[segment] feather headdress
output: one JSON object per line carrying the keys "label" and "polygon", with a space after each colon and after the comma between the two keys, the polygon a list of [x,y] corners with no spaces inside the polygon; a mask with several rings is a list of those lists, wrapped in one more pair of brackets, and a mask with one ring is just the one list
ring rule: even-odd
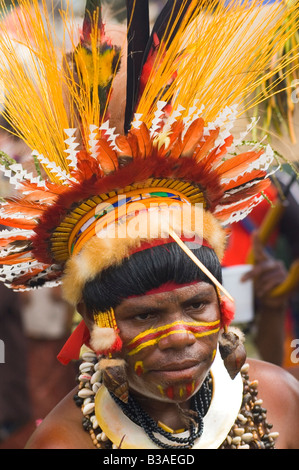
{"label": "feather headdress", "polygon": [[[298,29],[298,12],[295,7],[291,22],[286,21],[283,3],[277,2],[265,7],[258,1],[232,2],[228,7],[217,1],[200,2],[193,0],[168,1],[150,33],[148,23],[148,1],[127,1],[128,25],[122,40],[115,44],[102,19],[100,1],[87,1],[83,27],[80,32],[69,20],[70,10],[62,13],[65,30],[72,39],[73,48],[70,52],[58,40],[44,1],[19,0],[13,19],[15,35],[11,37],[3,16],[0,41],[0,61],[3,113],[17,136],[24,140],[43,169],[44,178],[24,170],[21,165],[2,154],[0,168],[21,195],[5,199],[0,208],[0,223],[12,229],[0,233],[0,278],[10,287],[19,290],[55,285],[65,276],[69,301],[77,303],[85,281],[113,263],[117,264],[145,241],[178,235],[177,208],[191,207],[191,223],[187,238],[196,235],[205,240],[221,257],[225,241],[223,227],[246,216],[261,199],[268,182],[266,173],[275,160],[271,147],[258,144],[250,149],[243,147],[244,133],[234,138],[230,132],[236,118],[260,99],[248,100],[260,84],[265,83],[271,74],[283,78],[284,71],[290,70],[296,51],[284,56],[283,61],[273,65],[273,58],[280,45]],[[120,236],[116,245],[102,235],[111,232],[111,227],[127,227],[132,218],[144,222],[145,212],[137,208],[138,202],[149,212],[175,213],[172,226],[165,225],[153,235],[142,229],[136,238]],[[27,52],[25,62],[15,46],[16,42]],[[96,249],[102,262],[90,263]],[[114,127],[110,125],[116,114],[123,116]],[[203,221],[200,229],[194,226],[199,217]]]}

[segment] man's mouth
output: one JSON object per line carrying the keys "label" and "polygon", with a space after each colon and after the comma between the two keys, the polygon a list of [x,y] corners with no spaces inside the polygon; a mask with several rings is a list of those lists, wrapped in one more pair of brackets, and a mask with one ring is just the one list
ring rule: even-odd
{"label": "man's mouth", "polygon": [[153,370],[157,372],[162,371],[180,371],[188,369],[196,366],[200,363],[198,361],[193,359],[194,360],[186,360],[173,362],[164,364],[164,365],[159,366],[159,368]]}
{"label": "man's mouth", "polygon": [[200,364],[198,361],[191,361],[173,362],[160,366],[156,369],[152,369],[149,371],[151,375],[158,376],[163,379],[163,381],[169,382],[174,381],[188,381],[193,380],[194,377],[198,375],[198,371]]}

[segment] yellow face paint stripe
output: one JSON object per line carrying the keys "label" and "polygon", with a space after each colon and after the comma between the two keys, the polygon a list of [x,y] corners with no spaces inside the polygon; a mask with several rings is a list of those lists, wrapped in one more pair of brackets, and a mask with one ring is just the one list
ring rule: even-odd
{"label": "yellow face paint stripe", "polygon": [[[186,333],[187,329],[181,329],[183,330],[179,330],[171,331],[165,334],[153,339],[140,344],[138,346],[128,353],[128,355],[133,355],[145,348],[156,344],[162,339],[171,335],[179,333]],[[190,331],[196,338],[198,338],[210,335],[219,332],[220,328],[215,328],[215,329],[203,332],[198,333],[194,333]]]}
{"label": "yellow face paint stripe", "polygon": [[187,322],[177,321],[170,324],[164,325],[160,327],[146,330],[138,335],[128,343],[128,347],[129,346],[135,342],[151,334],[156,333],[163,330],[174,327],[178,325],[184,325],[192,327],[192,326],[197,327],[206,327],[219,325],[220,322],[221,321],[217,320],[213,322]]}

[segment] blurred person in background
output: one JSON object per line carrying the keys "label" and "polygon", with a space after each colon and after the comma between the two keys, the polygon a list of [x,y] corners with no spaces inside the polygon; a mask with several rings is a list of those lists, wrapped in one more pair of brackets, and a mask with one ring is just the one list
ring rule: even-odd
{"label": "blurred person in background", "polygon": [[228,247],[223,262],[224,267],[249,263],[253,263],[251,271],[242,278],[244,282],[250,279],[254,282],[255,310],[255,317],[251,324],[243,325],[248,336],[252,340],[254,349],[250,352],[265,360],[290,369],[296,373],[297,366],[291,362],[292,340],[299,337],[299,305],[298,301],[299,283],[295,284],[291,290],[274,297],[270,294],[274,289],[286,282],[290,268],[299,258],[299,246],[297,238],[299,227],[299,185],[295,178],[296,174],[285,171],[279,173],[277,181],[267,191],[267,196],[272,202],[272,208],[266,198],[247,218],[231,227]]}
{"label": "blurred person in background", "polygon": [[32,411],[29,393],[27,369],[27,346],[23,328],[21,310],[20,295],[12,291],[1,283],[0,288],[0,338],[4,344],[4,362],[0,364],[0,446],[14,433],[18,431],[32,419]]}

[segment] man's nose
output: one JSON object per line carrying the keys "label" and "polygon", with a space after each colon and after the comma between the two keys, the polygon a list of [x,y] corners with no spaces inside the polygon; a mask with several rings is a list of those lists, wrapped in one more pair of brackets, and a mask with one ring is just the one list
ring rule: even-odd
{"label": "man's nose", "polygon": [[162,336],[158,342],[158,346],[160,350],[171,349],[169,348],[176,349],[182,349],[195,343],[196,339],[193,333],[189,331],[184,329],[179,329],[181,330],[171,332]]}

